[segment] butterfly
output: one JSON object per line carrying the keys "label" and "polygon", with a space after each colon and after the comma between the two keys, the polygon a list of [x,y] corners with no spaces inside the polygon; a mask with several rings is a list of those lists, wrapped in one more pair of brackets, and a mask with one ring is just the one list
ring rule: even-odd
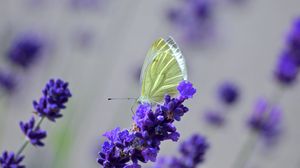
{"label": "butterfly", "polygon": [[163,100],[165,95],[167,94],[171,96],[178,94],[177,88],[178,84],[183,80],[187,80],[187,70],[185,60],[181,52],[181,51],[171,36],[166,41],[162,38],[155,41],[152,46],[148,52],[143,65],[140,77],[141,87],[141,95],[138,100],[138,102],[142,103],[159,104]]}

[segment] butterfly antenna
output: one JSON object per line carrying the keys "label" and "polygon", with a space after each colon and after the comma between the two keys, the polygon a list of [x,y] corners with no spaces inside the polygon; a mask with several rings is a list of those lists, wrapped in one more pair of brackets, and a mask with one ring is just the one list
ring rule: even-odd
{"label": "butterfly antenna", "polygon": [[138,101],[138,99],[136,98],[109,98],[106,100],[110,100],[108,101],[113,100],[134,100],[136,101],[132,104],[131,109],[132,114],[135,115],[134,110],[133,110]]}
{"label": "butterfly antenna", "polygon": [[137,100],[137,98],[109,98],[106,100]]}

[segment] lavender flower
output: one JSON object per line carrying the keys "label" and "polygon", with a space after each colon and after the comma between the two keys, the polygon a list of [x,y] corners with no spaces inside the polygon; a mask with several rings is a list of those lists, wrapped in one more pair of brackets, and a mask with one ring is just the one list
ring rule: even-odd
{"label": "lavender flower", "polygon": [[65,108],[65,104],[71,96],[70,90],[68,88],[68,83],[63,81],[59,79],[55,80],[51,79],[46,85],[44,90],[43,91],[43,97],[41,97],[39,101],[33,101],[33,104],[34,108],[38,114],[42,117],[46,117],[51,121],[55,122],[56,119],[62,117],[62,115],[60,112],[60,110]]}
{"label": "lavender flower", "polygon": [[25,166],[21,165],[22,160],[24,159],[24,156],[17,156],[12,152],[4,151],[0,157],[0,164],[2,168],[25,168]]}
{"label": "lavender flower", "polygon": [[220,101],[226,104],[231,105],[237,101],[239,97],[239,90],[238,88],[234,83],[230,82],[225,82],[221,84],[218,89],[218,94]]}
{"label": "lavender flower", "polygon": [[[240,96],[239,89],[235,83],[226,81],[226,82],[221,83],[217,90],[217,94],[219,101],[223,104],[229,106],[233,106],[234,103],[236,103]],[[221,109],[217,110],[213,109],[212,111],[211,109],[206,111],[205,110],[204,117],[205,121],[214,126],[222,126],[225,122],[225,115],[226,109]]]}
{"label": "lavender flower", "polygon": [[209,1],[203,0],[188,0],[180,7],[182,8],[172,8],[170,11],[169,16],[172,21],[181,21],[176,19],[182,19],[184,18],[179,18],[180,16],[180,14],[190,14],[195,17],[198,21],[202,21],[210,18],[212,13],[210,3],[207,2]]}
{"label": "lavender flower", "polygon": [[204,115],[205,120],[210,124],[216,126],[222,126],[224,124],[225,120],[224,116],[220,113],[222,112],[217,111],[209,110],[205,112]]}
{"label": "lavender flower", "polygon": [[16,80],[15,75],[14,77],[11,73],[3,72],[5,71],[0,71],[0,85],[3,89],[4,90],[8,93],[11,93],[15,90],[16,86]]}
{"label": "lavender flower", "polygon": [[203,136],[197,134],[193,134],[189,139],[180,144],[179,152],[180,150],[180,157],[166,157],[160,158],[155,167],[160,168],[160,167],[169,168],[195,168],[196,166],[204,161],[204,157],[209,146],[206,140]]}
{"label": "lavender flower", "polygon": [[[271,97],[275,98],[271,105],[267,100],[262,98],[257,101],[255,105],[254,110],[248,119],[248,125],[252,131],[256,134],[255,136],[250,137],[240,152],[234,164],[234,167],[247,167],[250,158],[253,154],[253,150],[257,142],[257,134],[259,136],[263,137],[267,145],[274,142],[274,140],[277,140],[278,136],[281,132],[282,112],[275,102],[278,103],[276,99],[280,98],[281,94],[279,97]],[[287,86],[292,84],[295,82],[298,72],[299,60],[300,34],[300,20],[297,20],[295,25],[292,28],[292,30],[288,37],[287,46],[283,51],[284,52],[280,55],[275,68],[274,75],[279,84]]]}
{"label": "lavender flower", "polygon": [[196,93],[196,89],[194,87],[193,89],[192,83],[191,83],[187,81],[182,81],[178,86],[177,88],[180,93],[180,94],[184,100],[185,99],[192,98],[192,96]]}
{"label": "lavender flower", "polygon": [[288,54],[290,53],[285,53],[279,58],[275,72],[275,76],[278,82],[279,82],[284,85],[288,85],[293,83],[296,79],[298,72],[298,68],[294,60],[291,55]]}
{"label": "lavender flower", "polygon": [[174,121],[180,121],[181,117],[189,110],[182,103],[187,99],[192,97],[196,91],[190,82],[184,81],[179,84],[178,89],[180,96],[177,98],[172,98],[168,95],[165,96],[165,102],[161,105],[157,105],[154,111],[151,105],[146,103],[139,105],[133,118],[134,121],[132,129],[129,130],[125,129],[121,131],[119,127],[103,135],[109,139],[103,143],[102,149],[99,153],[98,163],[102,165],[106,168],[115,167],[131,167],[135,168],[140,167],[138,161],[145,163],[150,161],[154,162],[160,149],[161,142],[167,140],[178,141],[180,134],[176,130],[176,128],[173,124]]}
{"label": "lavender flower", "polygon": [[171,22],[177,27],[181,30],[184,37],[187,41],[198,41],[205,38],[210,33],[207,33],[211,30],[212,12],[212,5],[210,1],[206,0],[186,0],[179,7],[170,9],[168,16]]}
{"label": "lavender flower", "polygon": [[41,140],[45,138],[46,138],[47,134],[46,131],[42,130],[41,130],[39,126],[36,127],[35,125],[35,121],[34,117],[30,117],[32,118],[26,123],[25,123],[21,121],[20,123],[20,127],[22,131],[28,139],[32,145],[37,146],[44,146],[44,144]]}
{"label": "lavender flower", "polygon": [[294,24],[290,33],[289,34],[287,43],[287,47],[279,58],[278,61],[275,71],[275,76],[278,82],[283,85],[288,85],[293,84],[296,80],[298,73],[300,65],[300,19],[297,19]]}
{"label": "lavender flower", "polygon": [[206,140],[203,136],[197,135],[193,135],[192,137],[181,144],[180,148],[180,152],[182,155],[185,167],[194,167],[198,164],[203,162],[204,160],[204,156],[209,145],[207,144]]}
{"label": "lavender flower", "polygon": [[27,68],[35,62],[41,55],[42,49],[44,45],[44,44],[41,38],[39,38],[36,34],[32,34],[28,33],[29,34],[25,34],[21,35],[14,40],[8,50],[7,56],[12,63],[16,65],[26,69]]}
{"label": "lavender flower", "polygon": [[269,104],[268,103],[265,99],[259,99],[256,104],[255,107],[254,111],[250,117],[248,122],[251,129],[267,138],[272,138],[279,134],[280,132],[280,127],[282,115],[282,111],[277,107],[274,107]]}
{"label": "lavender flower", "polygon": [[291,31],[288,37],[288,49],[295,60],[296,63],[299,68],[300,64],[300,18],[297,18],[294,23]]}
{"label": "lavender flower", "polygon": [[0,158],[0,164],[2,168],[24,168],[26,166],[20,165],[21,161],[25,158],[21,154],[28,145],[30,143],[35,146],[44,146],[42,140],[46,138],[47,134],[46,131],[42,130],[40,127],[44,119],[47,118],[51,121],[55,121],[58,116],[61,117],[60,110],[65,108],[65,104],[71,96],[71,94],[68,88],[68,83],[64,82],[61,80],[55,80],[51,79],[46,85],[45,89],[43,91],[43,96],[38,104],[35,100],[34,103],[34,108],[36,109],[36,113],[40,116],[40,121],[36,124],[34,116],[33,118],[32,116],[28,122],[20,122],[20,127],[21,131],[25,134],[26,140],[16,154],[12,152],[9,153],[5,150]]}
{"label": "lavender flower", "polygon": [[104,166],[105,167],[124,167],[126,166],[128,161],[130,160],[128,143],[132,142],[134,137],[132,133],[131,135],[128,130],[120,131],[120,127],[113,130],[102,134],[110,140],[103,143],[101,152],[99,154],[98,163]]}

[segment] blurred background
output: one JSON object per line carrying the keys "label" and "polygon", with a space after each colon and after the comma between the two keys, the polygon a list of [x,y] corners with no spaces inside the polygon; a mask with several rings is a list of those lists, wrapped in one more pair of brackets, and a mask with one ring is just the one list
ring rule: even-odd
{"label": "blurred background", "polygon": [[[196,96],[187,103],[190,111],[181,122],[176,123],[182,140],[194,133],[200,133],[208,138],[210,146],[205,162],[199,167],[216,168],[231,168],[250,135],[247,120],[258,97],[273,98],[274,90],[280,88],[274,78],[274,71],[279,56],[285,48],[287,36],[295,19],[300,15],[300,0],[224,0],[206,1],[198,19],[188,12],[194,4],[186,5],[187,1],[181,0],[153,0],[149,1],[133,0],[0,0],[0,60],[1,80],[5,81],[0,92],[0,150],[16,150],[24,140],[24,136],[19,129],[19,121],[28,119],[33,111],[32,101],[40,98],[45,83],[51,78],[61,78],[69,82],[73,96],[63,112],[64,117],[55,123],[45,122],[42,127],[48,131],[48,137],[45,142],[46,146],[42,148],[29,147],[25,150],[26,158],[24,162],[29,168],[99,167],[96,161],[98,151],[103,140],[102,133],[118,126],[125,128],[130,127],[132,114],[130,110],[134,101],[107,101],[107,97],[138,97],[140,93],[139,73],[148,49],[156,38],[172,36],[178,43],[187,61],[189,79],[198,89]],[[300,86],[297,82],[285,89],[279,103],[283,110],[282,129],[278,143],[269,148],[259,143],[254,150],[247,167],[260,168],[300,168],[300,151],[299,112]],[[230,81],[239,87],[239,101],[227,111],[226,122],[222,127],[211,127],[202,117],[208,108],[219,109],[216,90],[223,81]],[[15,58],[11,51],[16,45],[24,47],[26,51],[35,57],[22,60]],[[160,155],[171,155],[176,153],[178,144],[167,140],[161,147]]]}

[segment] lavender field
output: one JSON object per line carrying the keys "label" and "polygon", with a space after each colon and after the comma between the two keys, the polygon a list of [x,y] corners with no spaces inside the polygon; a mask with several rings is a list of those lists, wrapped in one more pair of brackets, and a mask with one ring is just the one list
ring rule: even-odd
{"label": "lavender field", "polygon": [[[0,167],[5,168],[88,168],[100,167],[113,168],[136,168],[140,167],[153,168],[283,168],[300,168],[300,147],[299,114],[300,86],[298,76],[300,65],[300,0],[213,0],[153,0],[149,1],[129,0],[0,0]],[[176,83],[175,90],[177,94],[163,99],[159,102],[136,101],[141,95],[142,84],[140,78],[142,67],[148,51],[155,40],[163,37],[172,51],[173,47],[166,41],[171,36],[176,42],[185,59],[188,78]],[[134,98],[129,100],[108,100],[108,98]],[[36,119],[33,125],[31,115]],[[162,96],[170,92],[161,92]]]}

